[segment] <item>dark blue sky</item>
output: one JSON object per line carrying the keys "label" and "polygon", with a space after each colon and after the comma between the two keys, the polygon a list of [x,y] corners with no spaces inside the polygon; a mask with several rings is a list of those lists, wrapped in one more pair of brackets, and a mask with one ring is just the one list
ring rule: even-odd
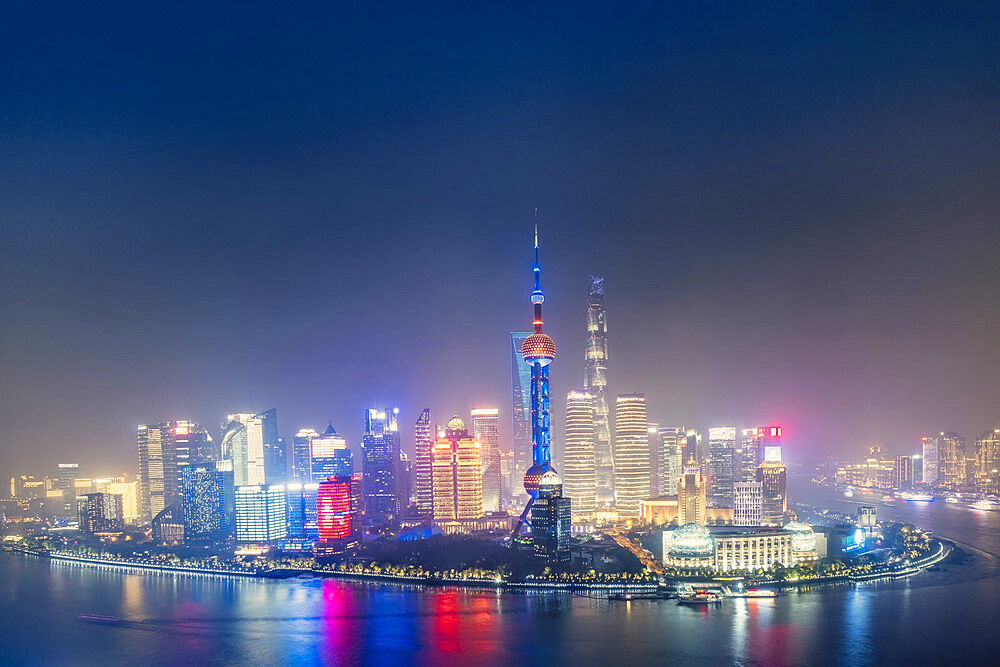
{"label": "dark blue sky", "polygon": [[228,411],[275,406],[283,435],[328,420],[356,443],[364,406],[399,404],[407,427],[425,405],[440,419],[478,404],[509,405],[508,331],[529,324],[531,210],[541,207],[546,326],[561,350],[552,372],[559,435],[564,392],[582,382],[583,313],[587,272],[606,273],[610,316],[612,392],[647,392],[654,421],[692,425],[783,423],[792,460],[859,451],[873,441],[909,446],[923,433],[953,428],[971,436],[1000,422],[1000,274],[997,253],[1000,243],[1000,12],[994,3],[846,5],[691,3],[668,6],[532,3],[492,8],[416,3],[365,7],[150,5],[12,7],[0,28],[0,362],[0,472],[44,471],[58,460],[80,460],[93,473],[135,468],[134,427],[141,422],[186,416],[213,425]]}

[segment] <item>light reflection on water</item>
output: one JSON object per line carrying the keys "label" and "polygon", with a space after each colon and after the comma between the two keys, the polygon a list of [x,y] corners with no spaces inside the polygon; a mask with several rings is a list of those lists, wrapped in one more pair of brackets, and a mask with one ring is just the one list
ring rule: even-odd
{"label": "light reflection on water", "polygon": [[[360,662],[443,664],[525,663],[572,664],[678,663],[800,664],[925,662],[944,646],[953,649],[952,659],[984,663],[992,660],[988,642],[956,641],[960,637],[988,637],[1000,626],[1000,580],[995,559],[973,556],[911,579],[797,592],[776,599],[726,600],[722,605],[696,609],[676,605],[674,601],[634,601],[628,604],[561,594],[510,594],[464,589],[422,589],[331,580],[270,581],[122,573],[0,553],[0,614],[6,623],[0,641],[4,662],[133,664],[143,662],[354,664]],[[910,520],[988,551],[1000,552],[999,513],[974,512],[942,502],[924,506],[878,507],[883,516]],[[119,616],[120,624],[93,624],[78,619],[80,612]],[[828,498],[839,510],[852,511],[860,504]],[[825,490],[804,489],[798,497],[820,497]]]}

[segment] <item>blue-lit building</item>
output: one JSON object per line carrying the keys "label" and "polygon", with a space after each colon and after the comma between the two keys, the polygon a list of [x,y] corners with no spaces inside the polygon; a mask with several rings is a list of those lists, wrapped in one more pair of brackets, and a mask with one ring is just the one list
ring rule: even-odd
{"label": "blue-lit building", "polygon": [[183,469],[183,517],[185,542],[205,542],[221,541],[233,528],[233,500],[228,499],[228,494],[233,492],[232,471],[221,471],[212,466],[194,466]]}
{"label": "blue-lit building", "polygon": [[274,541],[284,537],[287,531],[287,505],[285,485],[254,485],[235,487],[235,509],[236,541],[247,543],[264,543]]}
{"label": "blue-lit building", "polygon": [[531,369],[530,402],[531,411],[532,465],[524,474],[524,489],[530,498],[512,532],[512,543],[516,542],[523,525],[531,526],[532,506],[539,497],[539,486],[546,474],[555,471],[551,464],[551,452],[549,374],[549,367],[556,354],[555,342],[543,332],[542,307],[544,297],[540,284],[538,230],[536,222],[534,247],[535,261],[533,268],[534,287],[529,299],[533,307],[533,318],[534,332],[525,339],[521,347],[522,356]]}
{"label": "blue-lit building", "polygon": [[317,484],[323,483],[331,476],[351,476],[353,472],[353,455],[344,438],[337,434],[331,423],[321,435],[311,438],[310,448],[311,452],[309,482]]}
{"label": "blue-lit building", "polygon": [[524,474],[532,463],[531,422],[531,367],[524,359],[520,349],[525,341],[533,332],[511,332],[511,375],[512,397],[512,444],[513,458],[511,474],[506,491],[509,496],[519,496],[521,491],[519,487]]}
{"label": "blue-lit building", "polygon": [[543,475],[539,484],[538,496],[531,508],[532,543],[535,554],[553,561],[568,561],[570,557],[571,513],[571,500],[562,495],[562,482],[557,473],[550,469]]}
{"label": "blue-lit building", "polygon": [[315,429],[308,428],[299,430],[293,438],[290,453],[291,457],[290,464],[290,481],[302,483],[311,481],[311,460],[312,454],[311,443],[314,438],[321,437]]}
{"label": "blue-lit building", "polygon": [[319,487],[319,483],[292,483],[286,484],[287,510],[287,537],[314,540],[318,537],[317,509],[317,492]]}
{"label": "blue-lit building", "polygon": [[365,410],[365,429],[363,439],[363,465],[362,492],[364,496],[364,511],[370,517],[389,519],[399,515],[400,507],[396,481],[400,447],[397,419],[398,409],[390,410],[369,409]]}

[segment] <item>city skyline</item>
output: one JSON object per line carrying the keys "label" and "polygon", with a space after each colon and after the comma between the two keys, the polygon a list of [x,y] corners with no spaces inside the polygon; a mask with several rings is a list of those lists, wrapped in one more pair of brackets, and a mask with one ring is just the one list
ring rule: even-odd
{"label": "city skyline", "polygon": [[[548,328],[568,361],[551,383],[554,398],[579,388],[588,274],[605,276],[610,324],[609,396],[642,392],[654,422],[697,426],[783,424],[789,463],[860,454],[874,442],[912,452],[921,436],[954,431],[970,439],[996,425],[999,303],[992,248],[997,247],[997,96],[989,48],[996,16],[921,6],[892,15],[890,35],[879,21],[845,21],[801,8],[715,15],[702,7],[595,16],[539,8],[532,22],[473,8],[467,20],[494,27],[453,42],[453,19],[444,16],[409,53],[392,49],[413,18],[405,12],[332,41],[291,24],[292,41],[317,50],[304,79],[298,54],[280,48],[270,68],[241,40],[221,54],[214,32],[170,18],[164,28],[190,34],[191,51],[161,60],[175,42],[161,33],[139,47],[115,18],[80,32],[71,12],[45,21],[61,48],[49,49],[27,32],[9,38],[12,79],[2,93],[9,148],[0,157],[8,182],[0,209],[9,232],[0,251],[3,325],[0,329],[0,475],[45,471],[58,461],[77,461],[103,471],[133,470],[135,426],[184,418],[213,426],[223,415],[277,408],[284,437],[332,422],[354,447],[360,441],[362,409],[398,405],[409,423],[428,405],[436,416],[509,403],[509,332],[520,330],[526,217],[538,205],[549,248]],[[242,15],[233,24],[273,45],[270,30]],[[599,40],[609,22],[627,27],[628,40]],[[460,383],[452,382],[448,361],[469,358]],[[457,303],[464,315],[443,323],[441,312]],[[359,339],[344,321],[364,321],[368,335]],[[334,23],[363,26],[349,11]],[[458,57],[446,59],[437,49],[446,42]],[[956,30],[927,30],[942,21]],[[564,441],[556,420],[555,449]]]}

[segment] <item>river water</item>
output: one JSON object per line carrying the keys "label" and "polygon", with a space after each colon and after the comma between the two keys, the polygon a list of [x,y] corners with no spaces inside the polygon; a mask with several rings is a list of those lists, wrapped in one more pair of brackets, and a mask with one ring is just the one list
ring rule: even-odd
{"label": "river water", "polygon": [[[906,520],[970,546],[935,571],[896,581],[828,587],[768,600],[727,600],[718,607],[701,609],[678,606],[672,601],[609,602],[566,594],[501,594],[494,591],[410,587],[329,580],[271,580],[211,578],[195,575],[125,573],[0,553],[0,664],[268,664],[291,663],[364,664],[697,664],[988,664],[996,660],[995,638],[1000,622],[1000,512],[981,512],[941,502],[884,504],[869,497],[850,499],[800,480],[792,482],[792,499],[852,513],[860,503],[876,504],[884,517]],[[120,622],[109,624],[79,619],[81,613],[119,617]]]}

